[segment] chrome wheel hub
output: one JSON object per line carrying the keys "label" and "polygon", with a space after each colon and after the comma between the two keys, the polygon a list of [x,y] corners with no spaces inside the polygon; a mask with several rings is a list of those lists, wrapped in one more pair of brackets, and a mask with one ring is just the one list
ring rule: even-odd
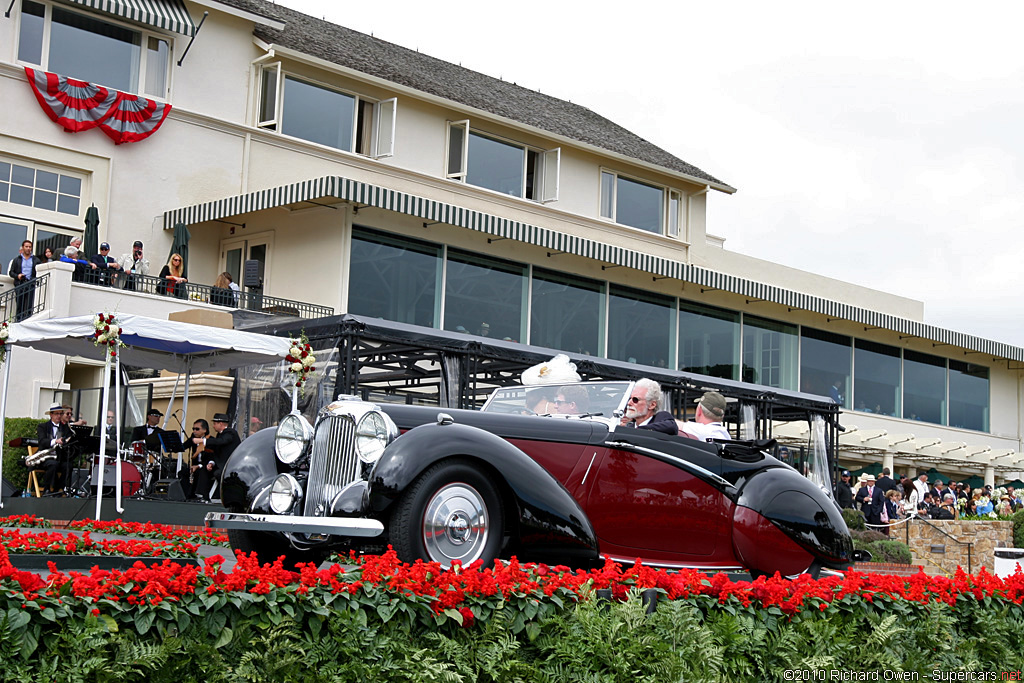
{"label": "chrome wheel hub", "polygon": [[428,500],[423,521],[423,537],[425,549],[430,560],[438,562],[447,567],[457,559],[464,565],[470,564],[481,556],[489,538],[489,518],[486,504],[477,490],[465,483],[452,483],[441,488]]}

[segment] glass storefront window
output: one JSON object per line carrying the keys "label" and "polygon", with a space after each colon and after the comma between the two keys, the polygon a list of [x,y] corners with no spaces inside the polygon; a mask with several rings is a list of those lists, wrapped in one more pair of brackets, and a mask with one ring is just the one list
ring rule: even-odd
{"label": "glass storefront window", "polygon": [[938,424],[946,424],[946,359],[908,350],[904,352],[903,376],[904,380],[904,397],[903,414],[904,418]]}
{"label": "glass storefront window", "polygon": [[527,307],[526,293],[527,289],[526,268],[521,265],[449,249],[445,290],[445,312],[444,329],[519,342],[525,338],[525,314]]}
{"label": "glass storefront window", "polygon": [[796,326],[757,317],[745,315],[743,319],[743,357],[742,380],[762,385],[791,390],[796,390],[798,339]]}
{"label": "glass storefront window", "polygon": [[589,355],[601,356],[603,351],[601,343],[604,318],[604,284],[597,282],[534,268],[532,284],[531,333],[530,344]]}
{"label": "glass storefront window", "polygon": [[679,345],[679,370],[733,380],[739,379],[740,331],[740,315],[736,312],[680,300],[678,325]]}
{"label": "glass storefront window", "polygon": [[949,426],[982,431],[989,431],[989,416],[990,396],[989,369],[982,366],[949,359]]}
{"label": "glass storefront window", "polygon": [[671,298],[625,288],[613,286],[609,294],[608,321],[608,358],[669,369],[672,356],[675,303]]}
{"label": "glass storefront window", "polygon": [[801,391],[822,396],[829,396],[842,407],[849,408],[851,398],[849,393],[852,364],[852,337],[802,327],[800,360],[801,376],[800,383]]}
{"label": "glass storefront window", "polygon": [[901,415],[901,354],[898,348],[857,339],[855,343],[854,360],[854,389],[853,402],[855,410],[897,417]]}
{"label": "glass storefront window", "polygon": [[359,228],[354,228],[350,259],[348,309],[350,313],[429,327],[437,327],[441,269],[441,250],[439,246]]}

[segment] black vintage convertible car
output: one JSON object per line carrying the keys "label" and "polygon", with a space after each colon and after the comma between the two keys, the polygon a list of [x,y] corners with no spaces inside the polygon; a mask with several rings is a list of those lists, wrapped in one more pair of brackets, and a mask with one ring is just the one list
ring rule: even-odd
{"label": "black vintage convertible car", "polygon": [[335,549],[377,553],[392,544],[401,559],[470,563],[515,555],[521,560],[588,566],[611,559],[669,568],[689,567],[786,575],[849,567],[854,553],[848,529],[833,499],[820,487],[769,454],[769,441],[725,441],[713,443],[617,426],[633,383],[608,381],[578,384],[590,397],[588,415],[538,415],[529,410],[531,387],[499,387],[479,412],[404,405],[380,405],[345,396],[321,409],[314,426],[296,412],[284,418],[277,429],[264,429],[245,440],[228,461],[222,480],[222,499],[229,512],[207,514],[207,526],[227,529],[234,549],[257,552],[264,562],[285,554],[287,562],[320,561]]}

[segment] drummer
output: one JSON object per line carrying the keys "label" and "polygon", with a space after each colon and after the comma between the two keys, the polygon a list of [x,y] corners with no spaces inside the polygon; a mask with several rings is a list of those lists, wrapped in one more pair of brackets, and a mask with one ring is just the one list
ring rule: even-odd
{"label": "drummer", "polygon": [[158,438],[153,435],[166,431],[158,427],[159,419],[164,415],[158,409],[152,408],[147,413],[146,420],[146,424],[135,427],[132,431],[131,438],[131,442],[144,441],[148,449],[156,451],[160,450]]}

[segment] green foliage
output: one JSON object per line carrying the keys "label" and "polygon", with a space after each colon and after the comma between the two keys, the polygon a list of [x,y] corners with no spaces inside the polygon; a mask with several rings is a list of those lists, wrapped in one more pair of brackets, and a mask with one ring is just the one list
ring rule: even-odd
{"label": "green foliage", "polygon": [[842,515],[848,527],[851,531],[858,530],[864,530],[866,527],[866,521],[863,514],[858,510],[854,508],[844,508],[842,511]]}
{"label": "green foliage", "polygon": [[27,451],[24,447],[14,448],[7,445],[8,441],[19,437],[23,438],[27,437],[36,438],[37,428],[42,419],[24,417],[22,418],[7,418],[5,422],[5,428],[3,450],[3,476],[19,488],[24,488],[27,482],[28,470],[24,465],[23,458],[27,455]]}
{"label": "green foliage", "polygon": [[1014,547],[1019,548],[1024,548],[1024,510],[1019,510],[1012,516],[1013,526],[1013,531]]}
{"label": "green foliage", "polygon": [[877,531],[865,529],[858,531],[851,531],[855,549],[869,551],[872,556],[872,562],[903,564],[910,564],[912,560],[912,554],[908,545],[903,542],[889,537]]}

